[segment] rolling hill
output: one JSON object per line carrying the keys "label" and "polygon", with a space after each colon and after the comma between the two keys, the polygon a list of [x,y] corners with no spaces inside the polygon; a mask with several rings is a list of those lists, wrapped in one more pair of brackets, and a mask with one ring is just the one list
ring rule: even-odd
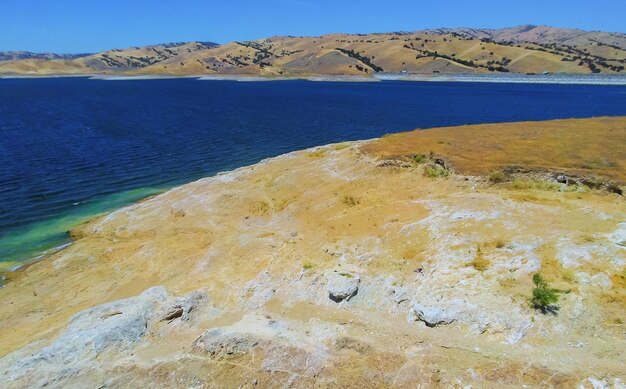
{"label": "rolling hill", "polygon": [[238,41],[220,45],[209,42],[174,43],[114,50],[90,55],[66,56],[44,55],[9,55],[0,52],[0,74],[46,75],[97,74],[141,75],[244,75],[277,76],[350,75],[370,76],[374,73],[454,74],[459,73],[555,73],[578,74],[600,73],[605,74],[626,73],[626,33],[595,32],[540,26],[526,25],[501,29],[445,28],[419,31],[366,34],[330,34],[314,37],[279,36],[251,41]]}

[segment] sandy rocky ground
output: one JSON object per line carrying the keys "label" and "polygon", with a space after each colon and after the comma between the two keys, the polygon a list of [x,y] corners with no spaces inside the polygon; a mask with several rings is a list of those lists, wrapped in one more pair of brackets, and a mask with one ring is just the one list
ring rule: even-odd
{"label": "sandy rocky ground", "polygon": [[[620,195],[561,186],[559,190],[519,189],[487,183],[486,179],[451,174],[446,178],[429,178],[423,173],[427,165],[395,159],[381,160],[362,151],[363,142],[325,146],[286,155],[189,184],[111,213],[72,232],[76,243],[18,275],[0,291],[0,386],[4,388],[44,387],[53,388],[182,387],[186,388],[319,387],[543,387],[626,388],[625,323],[626,203]],[[545,315],[529,306],[533,274],[538,271],[554,286],[571,291],[560,298],[558,315]]]}

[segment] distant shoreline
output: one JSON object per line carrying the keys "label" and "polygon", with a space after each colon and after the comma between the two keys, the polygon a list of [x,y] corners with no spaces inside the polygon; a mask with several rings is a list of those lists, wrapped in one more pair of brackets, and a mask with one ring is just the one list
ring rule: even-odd
{"label": "distant shoreline", "polygon": [[626,75],[590,75],[560,74],[538,75],[516,74],[414,74],[378,73],[371,77],[343,75],[278,76],[240,75],[124,75],[89,74],[27,75],[0,75],[0,79],[27,79],[60,78],[87,78],[95,80],[115,81],[181,79],[195,79],[201,81],[222,81],[255,82],[282,81],[302,80],[316,82],[368,82],[391,81],[422,82],[453,82],[508,83],[547,84],[596,85],[626,85]]}

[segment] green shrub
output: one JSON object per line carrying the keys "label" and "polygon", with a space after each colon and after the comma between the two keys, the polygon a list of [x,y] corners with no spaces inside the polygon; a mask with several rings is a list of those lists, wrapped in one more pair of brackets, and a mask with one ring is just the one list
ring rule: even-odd
{"label": "green shrub", "polygon": [[533,282],[536,286],[532,291],[532,304],[534,308],[540,310],[543,314],[549,313],[556,314],[559,308],[556,304],[559,298],[560,290],[551,288],[548,284],[542,277],[539,272],[533,275]]}
{"label": "green shrub", "polygon": [[442,167],[438,165],[434,165],[436,166],[428,166],[425,171],[426,176],[430,178],[448,177],[448,171]]}
{"label": "green shrub", "polygon": [[303,265],[303,269],[306,270],[312,269],[314,266],[313,264],[309,262],[305,262]]}
{"label": "green shrub", "polygon": [[420,164],[424,163],[427,159],[427,156],[423,154],[416,154],[413,158],[413,159],[416,164]]}

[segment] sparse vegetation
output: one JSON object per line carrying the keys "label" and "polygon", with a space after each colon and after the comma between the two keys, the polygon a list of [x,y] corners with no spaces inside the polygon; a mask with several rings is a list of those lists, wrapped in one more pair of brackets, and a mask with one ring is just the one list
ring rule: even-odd
{"label": "sparse vegetation", "polygon": [[480,247],[478,245],[476,255],[472,262],[471,262],[467,265],[472,267],[476,270],[480,272],[483,272],[489,268],[490,262],[485,258],[484,257]]}
{"label": "sparse vegetation", "polygon": [[345,149],[345,148],[349,147],[349,144],[347,143],[341,143],[336,145],[335,146],[334,144],[333,149],[337,151]]}
{"label": "sparse vegetation", "polygon": [[[622,151],[626,136],[625,118],[611,118],[571,119],[542,122],[540,127],[531,122],[520,123],[475,125],[441,128],[425,131],[419,130],[398,134],[383,141],[376,141],[361,147],[368,153],[388,158],[395,156],[412,156],[418,154],[427,154],[430,149],[438,156],[450,157],[456,172],[476,176],[481,175],[487,178],[492,171],[511,172],[502,186],[513,189],[534,189],[568,191],[584,191],[586,185],[590,188],[608,189],[605,184],[610,181],[622,186],[626,179],[626,169],[616,168],[626,164],[626,154]],[[541,176],[535,172],[546,172],[544,183],[515,181],[525,175],[524,171],[537,178]],[[557,172],[574,179],[567,185],[557,183],[549,172]],[[585,162],[591,167],[599,167],[586,173],[581,168]],[[602,179],[597,183],[591,182],[592,177],[587,177],[590,172]],[[586,128],[584,135],[575,130],[580,128]],[[438,143],[442,141],[450,141],[454,146]],[[581,183],[572,186],[572,181]],[[481,158],[486,154],[490,158]]]}
{"label": "sparse vegetation", "polygon": [[532,179],[515,179],[509,184],[510,188],[515,189],[531,189],[549,191],[557,191],[561,189],[561,186],[557,183],[544,180]]}
{"label": "sparse vegetation", "polygon": [[359,199],[349,195],[347,195],[343,197],[342,202],[343,204],[348,206],[351,207],[358,205],[360,203]]}
{"label": "sparse vegetation", "polygon": [[383,68],[374,64],[371,60],[371,59],[356,52],[355,51],[341,48],[336,48],[336,51],[337,50],[344,54],[361,62],[369,67],[376,72],[383,72]]}
{"label": "sparse vegetation", "polygon": [[585,169],[591,170],[611,168],[615,168],[617,167],[617,163],[611,160],[609,160],[605,158],[596,158],[591,160],[583,162],[582,167]]}
{"label": "sparse vegetation", "polygon": [[311,151],[310,151],[305,154],[309,157],[314,158],[320,158],[324,156],[326,151],[327,150],[321,149],[317,149],[319,150]]}
{"label": "sparse vegetation", "polygon": [[575,276],[573,271],[568,269],[564,269],[562,272],[561,276],[564,281],[571,283],[575,282]]}
{"label": "sparse vegetation", "polygon": [[535,287],[532,291],[532,304],[535,309],[539,310],[544,314],[550,313],[552,314],[556,314],[559,308],[556,304],[559,299],[559,295],[562,291],[550,287],[548,283],[542,277],[540,273],[533,274],[533,282]]}
{"label": "sparse vegetation", "polygon": [[444,178],[448,176],[449,172],[444,168],[439,165],[434,164],[434,165],[427,166],[425,170],[425,175],[430,178]]}
{"label": "sparse vegetation", "polygon": [[271,208],[269,203],[266,201],[258,201],[253,204],[251,210],[253,213],[265,215],[269,214]]}
{"label": "sparse vegetation", "polygon": [[423,154],[417,154],[413,156],[413,161],[417,164],[421,164],[427,161],[427,156]]}
{"label": "sparse vegetation", "polygon": [[305,270],[309,270],[313,268],[314,266],[313,264],[309,262],[305,262],[303,265],[303,269]]}
{"label": "sparse vegetation", "polygon": [[492,183],[499,183],[503,182],[507,179],[507,175],[502,171],[500,170],[496,170],[498,171],[494,171],[489,174],[489,181]]}

